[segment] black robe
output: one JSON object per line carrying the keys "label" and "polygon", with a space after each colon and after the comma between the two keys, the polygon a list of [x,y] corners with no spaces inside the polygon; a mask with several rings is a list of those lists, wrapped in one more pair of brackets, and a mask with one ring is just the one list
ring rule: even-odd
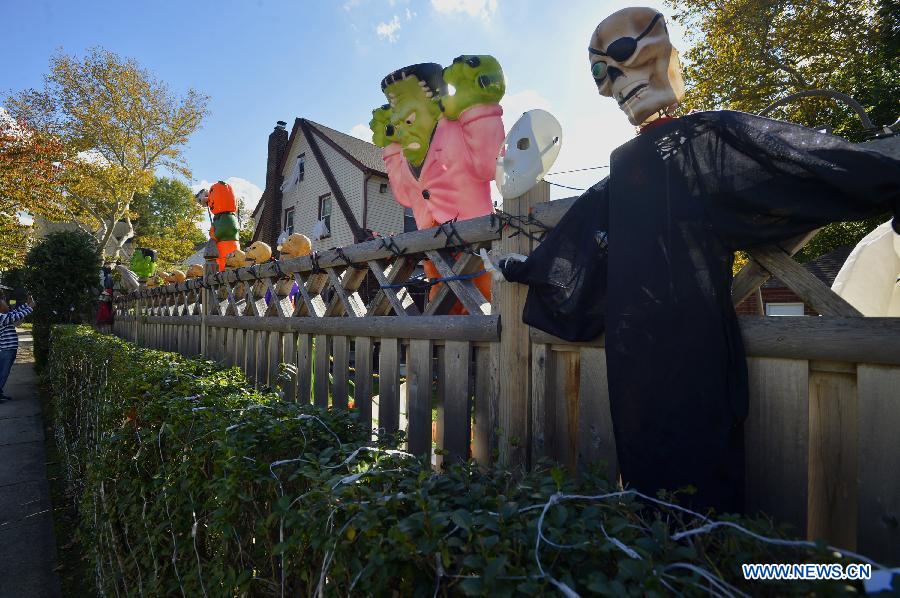
{"label": "black robe", "polygon": [[731,295],[733,251],[781,242],[831,222],[871,217],[893,210],[895,231],[900,229],[900,162],[834,137],[792,124],[730,111],[695,113],[652,128],[612,152],[610,176],[583,194],[526,262],[501,264],[507,279],[531,285],[522,319],[528,324],[570,341],[588,340],[605,331],[610,404],[623,481],[644,492],[693,486],[698,490],[691,503],[727,511],[743,510],[744,466],[743,422],[748,410],[748,386],[745,353]]}

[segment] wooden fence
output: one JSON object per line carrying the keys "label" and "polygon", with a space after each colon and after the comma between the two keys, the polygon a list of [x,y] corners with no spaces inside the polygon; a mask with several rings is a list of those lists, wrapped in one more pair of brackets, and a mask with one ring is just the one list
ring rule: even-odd
{"label": "wooden fence", "polygon": [[[530,253],[535,241],[531,233],[556,224],[575,199],[549,201],[545,183],[503,205],[503,217],[483,217],[433,229],[374,240],[310,256],[218,273],[208,266],[206,277],[134,293],[118,299],[114,333],[140,345],[205,357],[243,368],[256,385],[276,385],[282,362],[297,367],[287,384],[286,399],[345,409],[351,399],[364,421],[385,432],[406,431],[409,450],[423,455],[442,448],[435,460],[470,458],[525,466],[541,457],[551,457],[577,471],[587,463],[605,462],[614,475],[617,461],[609,412],[603,340],[575,345],[531,329],[520,322],[526,287],[496,282],[489,303],[468,276],[483,269],[475,253],[481,247],[498,246],[502,253]],[[900,563],[900,318],[864,318],[789,257],[807,241],[808,235],[784,246],[755,251],[750,264],[736,276],[733,289],[735,304],[754,291],[773,273],[824,315],[812,318],[740,318],[748,355],[751,386],[750,413],[746,426],[748,499],[751,510],[761,510],[809,535],[892,564]],[[431,259],[443,277],[453,277],[423,309],[417,309],[404,285],[422,258]],[[359,287],[369,271],[382,288],[366,303]],[[469,312],[466,316],[445,315],[458,299]],[[300,288],[295,304],[287,297],[294,281]]]}

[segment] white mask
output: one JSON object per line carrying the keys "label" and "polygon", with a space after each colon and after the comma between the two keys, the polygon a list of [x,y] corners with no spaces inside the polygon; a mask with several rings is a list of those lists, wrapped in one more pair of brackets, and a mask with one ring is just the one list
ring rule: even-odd
{"label": "white mask", "polygon": [[560,150],[562,133],[558,121],[549,113],[543,110],[535,109],[524,113],[512,127],[502,147],[497,162],[495,177],[497,187],[503,197],[509,199],[522,195],[540,181],[556,160]]}

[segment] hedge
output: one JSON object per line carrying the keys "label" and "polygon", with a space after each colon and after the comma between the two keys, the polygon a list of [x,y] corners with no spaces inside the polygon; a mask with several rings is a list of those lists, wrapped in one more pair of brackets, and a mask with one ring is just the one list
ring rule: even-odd
{"label": "hedge", "polygon": [[74,324],[90,322],[96,299],[100,290],[101,253],[93,236],[81,230],[63,230],[50,233],[28,251],[21,277],[25,286],[35,299],[35,307],[31,318],[35,366],[40,371],[45,367],[49,350],[51,329],[54,324]]}
{"label": "hedge", "polygon": [[624,595],[767,593],[854,592],[863,588],[838,582],[745,582],[741,575],[741,563],[851,563],[822,545],[776,545],[756,540],[742,530],[780,539],[786,536],[764,519],[723,518],[728,524],[719,527],[671,503],[678,496],[644,497],[619,489],[591,471],[576,480],[552,466],[524,475],[464,463],[435,473],[430,465],[396,449],[397,438],[373,445],[353,414],[282,401],[275,390],[253,391],[238,369],[224,369],[214,363],[141,348],[83,327],[55,327],[46,381],[53,400],[56,438],[81,515],[80,539],[89,554],[99,594],[108,595],[261,596],[304,595],[506,595],[546,593]]}

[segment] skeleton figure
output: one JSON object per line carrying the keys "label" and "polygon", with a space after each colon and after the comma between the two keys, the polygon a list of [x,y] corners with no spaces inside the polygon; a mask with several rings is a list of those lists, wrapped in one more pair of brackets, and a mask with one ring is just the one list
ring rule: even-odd
{"label": "skeleton figure", "polygon": [[619,464],[624,482],[646,493],[694,486],[698,492],[688,499],[696,506],[736,512],[743,509],[744,461],[743,423],[748,411],[748,375],[741,332],[731,301],[733,251],[781,242],[834,221],[861,219],[894,210],[894,231],[900,231],[900,165],[897,160],[804,127],[731,111],[699,112],[675,119],[668,115],[683,93],[677,57],[666,34],[664,17],[647,8],[618,11],[599,25],[589,45],[590,70],[602,95],[615,98],[632,123],[642,126],[640,135],[616,149],[610,157],[610,174],[577,200],[557,226],[526,260],[504,259],[497,264],[505,279],[530,285],[523,316],[525,323],[572,341],[588,340],[605,332],[609,398]]}

